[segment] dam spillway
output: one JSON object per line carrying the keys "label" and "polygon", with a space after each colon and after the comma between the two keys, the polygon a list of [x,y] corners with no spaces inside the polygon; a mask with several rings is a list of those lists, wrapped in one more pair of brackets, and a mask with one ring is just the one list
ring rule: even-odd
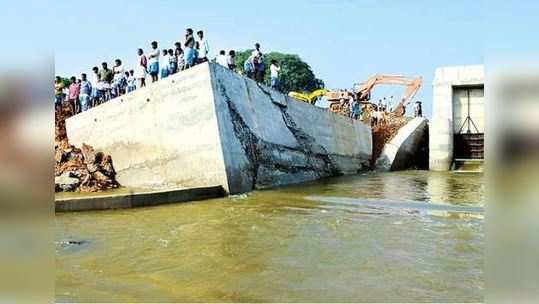
{"label": "dam spillway", "polygon": [[368,169],[372,151],[372,135],[370,127],[363,123],[296,100],[270,88],[213,63],[205,63],[166,78],[72,117],[66,121],[67,134],[71,142],[76,145],[86,143],[112,156],[120,184],[128,187],[162,189],[175,189],[185,187],[221,186],[230,194],[246,192],[257,189],[304,182],[337,175],[353,174]]}

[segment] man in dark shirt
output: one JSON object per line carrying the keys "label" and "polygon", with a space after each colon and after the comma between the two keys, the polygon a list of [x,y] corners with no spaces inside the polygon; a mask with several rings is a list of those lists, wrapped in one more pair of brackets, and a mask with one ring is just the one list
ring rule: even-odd
{"label": "man in dark shirt", "polygon": [[98,73],[102,82],[104,83],[103,87],[104,93],[104,97],[105,101],[108,101],[111,97],[111,85],[113,78],[113,74],[112,70],[108,69],[107,64],[108,63],[104,62],[102,64],[102,68]]}
{"label": "man in dark shirt", "polygon": [[113,78],[113,74],[112,70],[108,69],[107,63],[105,62],[102,63],[102,68],[99,72],[100,75],[102,80],[105,81],[109,83],[111,82]]}
{"label": "man in dark shirt", "polygon": [[414,106],[414,117],[422,117],[422,105],[421,101],[416,101],[416,102]]}

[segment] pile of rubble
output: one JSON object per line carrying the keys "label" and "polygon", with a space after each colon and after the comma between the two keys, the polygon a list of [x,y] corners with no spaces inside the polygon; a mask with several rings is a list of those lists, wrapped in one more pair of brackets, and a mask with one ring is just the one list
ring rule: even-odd
{"label": "pile of rubble", "polygon": [[68,191],[93,192],[105,190],[120,187],[115,178],[116,174],[112,162],[112,157],[101,152],[95,152],[92,147],[83,143],[81,149],[69,144],[65,127],[65,119],[72,115],[70,107],[63,107],[55,112],[55,192]]}
{"label": "pile of rubble", "polygon": [[377,123],[372,129],[372,138],[373,152],[371,161],[372,161],[371,165],[374,165],[374,161],[380,156],[384,148],[385,144],[392,140],[400,129],[409,122],[411,118],[406,117],[402,116],[398,116],[392,113],[387,113],[385,120]]}
{"label": "pile of rubble", "polygon": [[[363,108],[363,112],[361,116],[361,121],[367,125],[371,125],[372,131],[372,141],[373,151],[371,161],[371,167],[373,167],[376,160],[381,154],[386,144],[394,138],[399,130],[411,120],[411,118],[395,114],[394,112],[382,112],[382,116],[378,118],[375,123],[373,118],[374,114],[374,108],[370,105]],[[331,111],[348,117],[350,116],[349,107],[346,105],[342,105],[338,103],[335,103],[330,106]]]}

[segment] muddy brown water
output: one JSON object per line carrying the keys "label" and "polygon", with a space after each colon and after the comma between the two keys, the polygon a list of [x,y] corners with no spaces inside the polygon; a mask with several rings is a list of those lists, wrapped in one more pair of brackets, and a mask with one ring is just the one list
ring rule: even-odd
{"label": "muddy brown water", "polygon": [[484,179],[481,173],[439,173],[424,171],[405,171],[389,173],[367,173],[362,175],[334,178],[312,183],[199,202],[136,209],[56,214],[56,299],[61,302],[124,302],[128,301],[161,302],[232,302],[251,301],[352,302],[478,302],[483,300],[484,284],[483,259],[484,237]]}

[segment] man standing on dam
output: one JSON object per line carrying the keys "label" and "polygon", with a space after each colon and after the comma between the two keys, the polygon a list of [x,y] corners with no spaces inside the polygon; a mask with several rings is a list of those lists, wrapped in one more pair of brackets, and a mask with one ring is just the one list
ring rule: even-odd
{"label": "man standing on dam", "polygon": [[271,62],[270,69],[271,87],[274,89],[279,90],[280,79],[279,78],[280,67],[275,59],[272,59]]}
{"label": "man standing on dam", "polygon": [[414,117],[422,117],[422,105],[421,101],[416,101],[414,105]]}
{"label": "man standing on dam", "polygon": [[209,53],[209,46],[208,41],[204,36],[204,32],[200,29],[197,33],[200,51],[199,50],[198,63],[208,62],[206,61],[208,61],[207,57]]}
{"label": "man standing on dam", "polygon": [[256,42],[255,47],[255,51],[254,49],[251,55],[252,61],[252,65],[254,69],[254,78],[257,82],[261,82],[263,81],[265,68],[264,63],[264,58],[263,54],[260,50],[260,44]]}

